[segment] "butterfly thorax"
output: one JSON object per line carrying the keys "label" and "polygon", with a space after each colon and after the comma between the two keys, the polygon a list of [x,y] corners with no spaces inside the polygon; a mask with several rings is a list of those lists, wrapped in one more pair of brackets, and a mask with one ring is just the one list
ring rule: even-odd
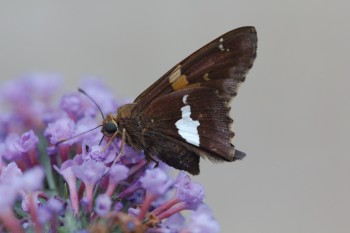
{"label": "butterfly thorax", "polygon": [[142,149],[142,145],[140,145],[141,135],[142,129],[142,125],[138,116],[133,116],[132,111],[135,105],[134,103],[132,104],[127,104],[122,106],[118,108],[116,115],[108,114],[102,123],[103,126],[101,131],[105,137],[109,138],[116,137],[121,137],[125,130],[125,142],[136,149]]}
{"label": "butterfly thorax", "polygon": [[135,148],[136,149],[142,150],[144,147],[142,137],[143,124],[141,120],[139,115],[135,115],[133,110],[136,105],[136,103],[132,103],[130,104],[126,104],[118,108],[117,113],[117,114],[114,119],[117,123],[119,130],[122,134],[123,130],[125,130],[126,138],[126,143]]}

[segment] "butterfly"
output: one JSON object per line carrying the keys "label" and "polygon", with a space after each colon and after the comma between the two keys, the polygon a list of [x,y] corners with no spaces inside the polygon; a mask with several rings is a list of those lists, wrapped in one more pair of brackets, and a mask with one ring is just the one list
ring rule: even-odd
{"label": "butterfly", "polygon": [[101,132],[111,141],[118,137],[122,137],[125,143],[137,150],[143,151],[146,157],[157,162],[158,159],[177,169],[186,171],[194,175],[199,174],[200,170],[199,166],[200,158],[206,158],[214,162],[229,162],[242,159],[246,154],[238,150],[231,143],[234,134],[231,130],[231,125],[233,121],[229,116],[229,102],[237,93],[238,87],[244,80],[256,57],[257,43],[257,34],[254,27],[248,26],[235,29],[224,34],[206,45],[176,65],[143,92],[131,103],[119,107],[115,115],[109,114],[103,120]]}

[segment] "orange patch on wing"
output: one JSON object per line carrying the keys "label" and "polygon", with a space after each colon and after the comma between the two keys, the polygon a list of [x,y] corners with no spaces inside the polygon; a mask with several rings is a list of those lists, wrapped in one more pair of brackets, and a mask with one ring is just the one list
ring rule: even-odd
{"label": "orange patch on wing", "polygon": [[187,80],[186,75],[182,75],[176,79],[171,85],[172,85],[173,90],[177,90],[184,87],[188,85],[190,83]]}

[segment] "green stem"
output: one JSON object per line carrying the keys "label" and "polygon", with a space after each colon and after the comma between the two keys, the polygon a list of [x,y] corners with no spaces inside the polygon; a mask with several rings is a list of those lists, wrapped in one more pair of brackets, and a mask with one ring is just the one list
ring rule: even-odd
{"label": "green stem", "polygon": [[56,191],[56,184],[53,175],[53,170],[51,164],[50,158],[46,151],[47,145],[46,139],[40,134],[38,134],[39,140],[39,160],[45,171],[46,175],[46,179],[50,190],[57,192]]}

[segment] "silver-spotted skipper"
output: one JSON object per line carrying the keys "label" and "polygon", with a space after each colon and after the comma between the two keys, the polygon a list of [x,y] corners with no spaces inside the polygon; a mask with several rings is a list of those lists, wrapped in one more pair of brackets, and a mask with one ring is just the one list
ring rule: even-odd
{"label": "silver-spotted skipper", "polygon": [[124,105],[118,108],[116,115],[109,114],[103,121],[102,128],[102,133],[112,141],[117,137],[122,137],[125,143],[138,150],[143,150],[146,156],[151,159],[157,161],[155,156],[169,165],[177,169],[184,170],[194,175],[199,174],[199,163],[200,157],[207,158],[215,162],[227,161],[228,162],[243,158],[246,153],[236,150],[230,141],[234,134],[230,128],[233,121],[228,115],[230,108],[228,103],[237,93],[238,86],[243,82],[248,71],[252,66],[256,56],[257,44],[257,35],[254,27],[242,27],[224,34],[192,54],[174,67],[138,96],[133,103]]}

